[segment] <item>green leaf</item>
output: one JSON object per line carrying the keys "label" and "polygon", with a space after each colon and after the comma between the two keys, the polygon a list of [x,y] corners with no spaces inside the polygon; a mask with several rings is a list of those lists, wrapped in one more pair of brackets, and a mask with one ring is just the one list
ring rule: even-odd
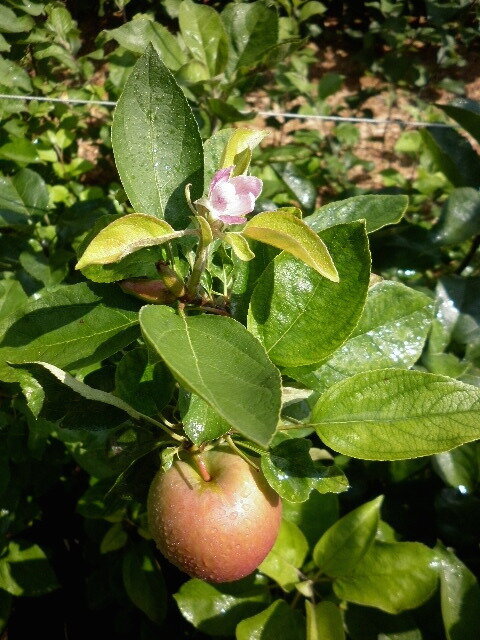
{"label": "green leaf", "polygon": [[189,394],[188,408],[182,418],[183,427],[187,436],[194,444],[198,445],[219,438],[230,430],[230,425],[208,404],[198,396],[194,394]]}
{"label": "green leaf", "polygon": [[323,495],[314,490],[305,502],[299,503],[293,503],[283,500],[283,518],[297,525],[301,530],[308,541],[310,547],[314,546],[320,537],[338,518],[339,511],[338,498],[336,495],[329,493]]}
{"label": "green leaf", "polygon": [[319,232],[332,226],[364,219],[366,223],[367,234],[387,225],[394,224],[400,221],[408,206],[408,197],[403,195],[363,195],[352,197],[326,204],[304,219],[305,223],[309,225],[314,231]]}
{"label": "green leaf", "polygon": [[248,68],[256,66],[266,51],[278,42],[278,16],[275,10],[266,6],[262,0],[251,3],[230,3],[222,10],[221,17],[226,29],[230,43],[230,55],[227,67],[227,71],[231,73],[240,68]]}
{"label": "green leaf", "polygon": [[421,355],[432,320],[434,302],[426,295],[394,281],[381,281],[369,289],[366,304],[359,322],[351,336],[333,355],[328,361],[320,366],[309,366],[294,368],[289,368],[285,371],[288,375],[321,392],[336,382],[359,373],[376,369],[389,368],[411,367]]}
{"label": "green leaf", "polygon": [[116,108],[112,128],[112,142],[118,171],[129,200],[136,211],[164,218],[177,228],[186,226],[190,213],[184,193],[186,184],[192,183],[192,199],[200,198],[203,191],[203,148],[195,118],[182,91],[153,48],[149,47],[136,64],[126,83]]}
{"label": "green leaf", "polygon": [[222,157],[229,140],[236,130],[229,128],[216,131],[215,133],[204,142],[204,154],[205,176],[205,190],[208,191],[213,175],[220,169],[222,161]]}
{"label": "green leaf", "polygon": [[172,70],[178,70],[186,61],[186,56],[179,44],[176,37],[169,32],[167,28],[151,19],[148,15],[137,14],[135,18],[117,28],[106,31],[108,38],[113,38],[123,47],[129,51],[142,54],[150,43],[151,43],[166,66]]}
{"label": "green leaf", "polygon": [[39,158],[36,146],[29,140],[25,138],[15,138],[14,140],[0,146],[0,158],[12,161],[19,164],[24,164],[35,163],[39,161]]}
{"label": "green leaf", "polygon": [[273,163],[271,166],[285,185],[292,195],[299,203],[302,208],[309,212],[313,210],[316,201],[317,191],[311,180],[307,178],[300,168],[293,163],[289,162],[284,165]]}
{"label": "green leaf", "polygon": [[339,598],[355,603],[378,608],[388,613],[395,614],[418,607],[429,599],[437,588],[438,574],[435,568],[435,553],[423,544],[412,542],[388,543],[376,541],[351,573],[338,578],[334,582],[334,591]]}
{"label": "green leaf", "polygon": [[299,528],[294,524],[285,520],[282,520],[278,536],[273,547],[258,569],[260,571],[274,580],[286,591],[291,591],[296,583],[300,581],[299,569],[303,566],[308,550],[308,545],[307,541]]}
{"label": "green leaf", "polygon": [[260,241],[286,251],[304,262],[326,278],[334,282],[339,282],[339,275],[326,246],[319,236],[306,226],[302,220],[287,209],[281,209],[276,211],[259,213],[247,222],[242,232],[246,237]]}
{"label": "green leaf", "polygon": [[335,467],[327,467],[313,461],[309,453],[311,446],[310,441],[300,438],[292,438],[284,441],[271,449],[268,454],[262,456],[261,463],[262,470],[268,482],[281,497],[293,502],[303,502],[308,499],[310,493],[314,488],[321,493],[331,492],[336,493],[348,490],[348,482],[342,471]]}
{"label": "green leaf", "polygon": [[134,213],[122,217],[114,221],[100,231],[85,249],[75,268],[80,269],[93,264],[107,264],[118,261],[139,249],[160,244],[181,236],[183,232],[177,232],[166,222],[152,216]]}
{"label": "green leaf", "polygon": [[372,545],[377,531],[380,517],[380,507],[384,496],[380,496],[362,505],[349,513],[336,522],[325,532],[316,545],[313,552],[313,557],[316,565],[326,574],[332,577],[341,576],[351,573]]}
{"label": "green leaf", "polygon": [[42,283],[46,287],[50,287],[60,284],[66,277],[69,271],[68,262],[71,254],[62,250],[60,250],[47,257],[43,251],[34,252],[32,251],[25,251],[20,254],[19,259],[21,265],[25,271],[35,279]]}
{"label": "green leaf", "polygon": [[146,614],[148,618],[157,624],[161,624],[165,617],[167,605],[167,593],[164,580],[157,563],[147,542],[141,541],[130,547],[124,555],[122,569],[124,586],[127,593],[132,602],[142,611]]}
{"label": "green leaf", "polygon": [[289,606],[285,600],[276,600],[267,609],[253,617],[245,619],[237,625],[236,632],[236,640],[280,640],[305,640],[305,621],[300,612],[294,610]]}
{"label": "green leaf", "polygon": [[181,33],[185,44],[195,58],[204,64],[208,68],[211,78],[217,75],[225,69],[228,59],[228,44],[226,31],[219,14],[211,7],[197,4],[189,0],[184,0],[181,4],[179,10],[179,21]]}
{"label": "green leaf", "polygon": [[469,187],[462,187],[454,190],[443,206],[440,218],[432,230],[434,242],[441,245],[459,244],[480,232],[480,194],[477,189]]}
{"label": "green leaf", "polygon": [[115,288],[104,286],[100,287],[86,283],[81,283],[74,285],[60,286],[45,292],[34,300],[30,300],[0,323],[0,380],[15,381],[21,373],[8,366],[7,362],[18,363],[43,359],[58,367],[79,368],[102,360],[135,340],[138,334],[138,304]]}
{"label": "green leaf", "polygon": [[232,319],[219,316],[199,316],[186,318],[175,315],[172,309],[146,305],[140,312],[140,321],[144,337],[163,359],[181,385],[195,393],[208,403],[220,416],[239,432],[262,446],[267,446],[277,426],[281,399],[280,377],[278,371],[269,360],[260,344],[244,327]]}
{"label": "green leaf", "polygon": [[480,588],[474,575],[452,552],[442,546],[436,546],[437,556],[440,562],[440,590],[442,614],[447,640],[476,640],[480,627]]}
{"label": "green leaf", "polygon": [[359,374],[338,383],[327,390],[314,407],[311,420],[323,441],[334,450],[346,455],[365,459],[386,460],[397,460],[439,453],[480,438],[480,389],[446,377],[412,370],[387,369]]}
{"label": "green leaf", "polygon": [[39,546],[24,541],[9,541],[7,552],[3,554],[0,560],[0,587],[12,595],[29,597],[42,595],[51,592],[59,587],[58,583],[46,555]]}
{"label": "green leaf", "polygon": [[480,443],[471,443],[456,448],[450,451],[435,455],[432,461],[433,468],[446,484],[456,488],[461,488],[462,491],[473,492],[477,485],[480,478]]}
{"label": "green leaf", "polygon": [[368,241],[363,223],[356,222],[345,225],[340,225],[324,231],[321,236],[329,250],[339,275],[339,283],[330,282],[308,266],[284,253],[280,254],[267,267],[258,280],[251,299],[248,318],[248,328],[264,345],[272,361],[279,365],[290,367],[317,363],[325,359],[345,341],[354,329],[361,315],[367,294],[370,269],[370,259]]}
{"label": "green leaf", "polygon": [[445,175],[455,187],[469,186],[476,188],[480,181],[480,157],[465,137],[453,129],[429,127],[421,130],[423,142],[434,163]]}
{"label": "green leaf", "polygon": [[21,306],[27,301],[27,296],[19,281],[12,278],[10,279],[0,280],[0,319],[4,318]]}
{"label": "green leaf", "polygon": [[232,636],[238,623],[262,610],[270,600],[268,588],[256,578],[251,576],[242,580],[230,584],[212,585],[198,579],[193,579],[184,583],[174,597],[183,616],[193,625],[202,632],[211,636]]}
{"label": "green leaf", "polygon": [[[370,607],[362,607],[357,605],[349,604],[344,614],[346,626],[350,637],[354,640],[394,640],[424,640],[424,637],[417,625],[413,614],[406,612],[399,614],[391,615]],[[423,620],[425,616],[425,612],[421,610],[418,617]]]}
{"label": "green leaf", "polygon": [[35,23],[30,16],[26,16],[18,17],[13,10],[5,6],[0,6],[0,32],[7,33],[17,33],[29,31],[32,29]]}
{"label": "green leaf", "polygon": [[257,130],[242,128],[234,130],[224,148],[221,160],[221,166],[218,168],[227,168],[236,164],[236,158],[247,150],[251,151],[258,146],[263,139],[267,136],[269,132],[265,130]]}
{"label": "green leaf", "polygon": [[23,168],[15,176],[11,178],[11,184],[16,192],[15,201],[22,204],[30,215],[44,216],[47,213],[49,200],[49,196],[46,184],[42,177],[37,173],[31,169]]}
{"label": "green leaf", "polygon": [[248,261],[254,258],[255,254],[251,250],[248,242],[242,233],[236,232],[226,232],[224,238],[225,242],[230,245],[233,251],[238,258],[243,261]]}
{"label": "green leaf", "polygon": [[329,601],[324,601],[315,605],[307,600],[305,601],[307,624],[307,640],[345,640],[345,632],[343,626],[343,621],[341,612],[338,606]]}
{"label": "green leaf", "polygon": [[128,540],[128,536],[121,523],[114,523],[108,530],[102,539],[100,545],[100,553],[104,554],[116,551],[124,547]]}
{"label": "green leaf", "polygon": [[454,100],[450,105],[443,105],[437,104],[436,106],[441,109],[458,123],[480,143],[480,116],[479,103],[476,101],[463,98]]}

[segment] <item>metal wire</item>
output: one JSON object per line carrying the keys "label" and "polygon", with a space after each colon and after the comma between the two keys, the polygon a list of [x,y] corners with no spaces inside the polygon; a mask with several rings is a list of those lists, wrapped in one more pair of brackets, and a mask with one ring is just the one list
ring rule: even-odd
{"label": "metal wire", "polygon": [[[314,114],[302,114],[291,112],[265,111],[255,111],[255,113],[264,117],[280,117],[288,119],[296,119],[315,120],[339,122],[366,123],[376,125],[396,125],[402,127],[410,127],[423,128],[427,127],[446,128],[459,128],[457,123],[449,124],[435,122],[413,121],[406,121],[399,119],[382,119],[350,116],[350,117]],[[88,100],[65,98],[53,98],[42,96],[0,94],[0,99],[7,99],[44,102],[79,105],[91,105],[113,107],[117,105],[116,101]],[[247,117],[252,114],[247,112],[241,114]]]}

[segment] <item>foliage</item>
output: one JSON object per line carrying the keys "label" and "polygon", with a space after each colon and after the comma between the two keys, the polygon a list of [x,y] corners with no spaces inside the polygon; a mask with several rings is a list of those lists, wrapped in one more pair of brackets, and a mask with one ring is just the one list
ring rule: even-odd
{"label": "foliage", "polygon": [[[0,92],[84,100],[119,100],[113,119],[109,106],[0,100],[0,386],[1,490],[0,624],[19,637],[34,606],[50,613],[51,638],[72,629],[104,628],[109,637],[156,637],[174,627],[178,637],[191,637],[193,624],[200,637],[346,639],[380,638],[473,639],[480,625],[478,580],[480,360],[480,227],[479,182],[480,107],[475,101],[461,100],[426,111],[432,126],[400,135],[396,153],[420,163],[409,181],[393,171],[383,173],[385,190],[367,194],[350,181],[350,168],[370,165],[355,154],[356,128],[339,124],[328,137],[300,125],[283,145],[274,145],[251,124],[253,95],[263,87],[281,109],[301,93],[300,115],[339,113],[329,100],[343,87],[343,76],[333,72],[314,78],[315,54],[305,39],[348,42],[362,67],[398,85],[425,86],[430,70],[416,41],[425,41],[441,67],[461,66],[473,38],[474,2],[321,2],[291,0],[220,3],[119,0],[94,4],[105,30],[86,35],[86,9],[74,9],[71,3],[9,0],[0,8]],[[225,441],[252,457],[284,502],[284,516],[277,542],[256,573],[235,583],[214,586],[182,575],[156,554],[147,528],[146,490],[159,466],[168,469],[180,447],[206,447]],[[264,183],[248,223],[225,228],[206,206],[213,176],[233,166],[227,180],[254,175]],[[80,603],[78,613],[63,612],[58,594]],[[281,119],[268,117],[269,130],[281,130]],[[450,35],[458,26],[464,43]],[[434,127],[453,120],[459,127]]]}

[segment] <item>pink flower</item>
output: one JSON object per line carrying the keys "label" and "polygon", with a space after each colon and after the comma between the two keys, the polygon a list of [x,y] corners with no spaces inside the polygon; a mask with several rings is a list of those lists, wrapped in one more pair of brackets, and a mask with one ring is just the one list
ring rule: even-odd
{"label": "pink flower", "polygon": [[195,201],[209,210],[213,218],[218,219],[227,224],[240,224],[246,222],[245,216],[253,211],[256,198],[260,195],[263,184],[261,180],[255,177],[242,175],[231,177],[234,166],[216,171],[212,179],[209,190],[208,197]]}

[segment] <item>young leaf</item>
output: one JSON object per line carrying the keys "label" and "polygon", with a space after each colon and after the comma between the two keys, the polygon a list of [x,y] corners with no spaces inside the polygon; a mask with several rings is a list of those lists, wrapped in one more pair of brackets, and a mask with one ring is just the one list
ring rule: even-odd
{"label": "young leaf", "polygon": [[380,507],[384,496],[379,497],[360,506],[343,517],[331,526],[322,536],[315,547],[313,553],[313,557],[316,564],[326,575],[333,577],[340,576],[351,573],[372,545],[376,534],[380,517]]}
{"label": "young leaf", "polygon": [[230,430],[230,425],[222,418],[218,414],[214,409],[197,395],[191,393],[188,403],[188,408],[186,412],[182,417],[182,422],[185,432],[188,437],[194,444],[199,445],[205,442],[213,440],[222,436]]}
{"label": "young leaf", "polygon": [[176,228],[184,228],[188,222],[190,211],[186,202],[184,191],[187,184],[192,183],[192,200],[201,197],[203,190],[203,147],[195,118],[182,91],[151,45],[139,59],[127,81],[116,108],[112,128],[112,142],[118,171],[128,197],[134,209],[167,220]]}
{"label": "young leaf", "polygon": [[442,546],[437,546],[436,550],[440,565],[440,591],[442,615],[446,634],[448,640],[475,640],[480,628],[480,588],[474,575],[452,552]]}
{"label": "young leaf", "polygon": [[281,399],[280,375],[256,339],[241,325],[232,319],[219,316],[198,316],[185,318],[177,316],[172,309],[146,305],[140,312],[140,323],[145,338],[163,359],[181,385],[200,396],[229,424],[240,433],[262,446],[267,446],[277,426]]}
{"label": "young leaf", "polygon": [[235,165],[235,158],[248,149],[251,151],[258,145],[269,132],[264,130],[257,130],[242,128],[234,130],[225,147],[222,155],[220,168],[227,168]]}
{"label": "young leaf", "polygon": [[321,233],[321,237],[330,251],[339,275],[339,283],[331,282],[310,267],[285,253],[280,254],[267,267],[258,280],[251,298],[248,319],[248,328],[264,345],[270,357],[276,364],[288,367],[317,363],[331,355],[348,337],[355,327],[361,315],[367,294],[370,271],[370,257],[364,223],[355,222],[345,225],[339,225]]}
{"label": "young leaf", "polygon": [[229,244],[237,257],[243,261],[248,261],[254,258],[255,255],[250,248],[248,242],[242,234],[237,232],[226,232],[224,238],[225,242]]}
{"label": "young leaf", "polygon": [[300,578],[298,570],[303,566],[308,550],[308,544],[304,536],[298,527],[290,522],[283,520],[282,521],[278,536],[272,549],[265,559],[259,567],[260,571],[274,580],[286,591],[291,591]]}
{"label": "young leaf", "polygon": [[181,33],[185,44],[195,58],[205,65],[209,71],[210,77],[216,76],[225,69],[228,59],[228,46],[227,35],[219,14],[211,7],[197,4],[190,0],[183,0],[180,6],[178,15]]}
{"label": "young leaf", "polygon": [[252,617],[244,619],[237,625],[236,632],[236,640],[275,640],[281,638],[284,640],[305,640],[305,621],[300,612],[293,609],[289,606],[285,600],[278,599],[272,603],[269,607],[260,613]]}
{"label": "young leaf", "polygon": [[350,574],[343,575],[334,581],[334,591],[339,598],[362,605],[376,607],[388,613],[395,614],[418,607],[432,596],[437,587],[438,573],[434,566],[435,556],[433,550],[420,543],[412,542],[388,543],[376,541]]}
{"label": "young leaf", "polygon": [[153,216],[133,212],[114,221],[99,232],[86,248],[75,268],[78,270],[93,264],[106,264],[117,262],[128,255],[142,248],[161,244],[182,235],[182,232],[176,232],[168,223]]}
{"label": "young leaf", "polygon": [[281,210],[259,213],[247,222],[243,230],[245,236],[274,246],[287,252],[299,259],[325,277],[334,282],[339,282],[339,275],[328,250],[321,238],[308,227],[298,216],[294,215],[287,210]]}
{"label": "young leaf", "polygon": [[313,410],[311,420],[321,438],[329,447],[345,455],[372,460],[400,460],[439,453],[480,438],[480,389],[446,377],[413,370],[386,369],[359,374],[333,385],[319,399]]}
{"label": "young leaf", "polygon": [[367,234],[387,225],[399,222],[408,207],[408,197],[403,195],[363,195],[348,198],[330,203],[318,209],[312,214],[304,219],[305,223],[317,233],[332,226],[364,219],[366,223]]}

